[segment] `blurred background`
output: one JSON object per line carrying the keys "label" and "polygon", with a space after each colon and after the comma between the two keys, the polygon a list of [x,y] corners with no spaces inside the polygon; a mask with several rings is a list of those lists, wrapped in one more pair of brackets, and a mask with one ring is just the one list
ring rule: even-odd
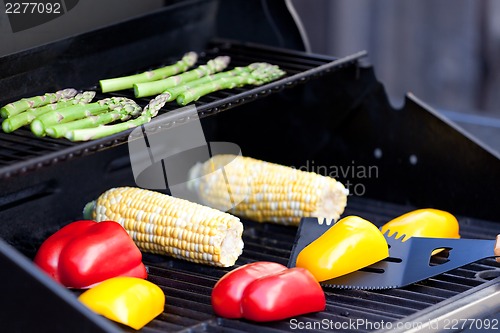
{"label": "blurred background", "polygon": [[384,85],[392,103],[401,107],[406,93],[411,92],[499,152],[500,149],[500,0],[421,0],[417,1],[405,0],[292,0],[293,4],[307,32],[311,52],[342,56],[361,50],[366,50],[378,78]]}
{"label": "blurred background", "polygon": [[[401,107],[406,93],[411,92],[446,116],[456,121],[472,133],[496,148],[500,148],[500,88],[500,0],[377,0],[286,0],[287,4],[302,27],[307,50],[311,52],[336,56],[341,56],[367,49],[369,61],[374,66],[377,77],[383,83],[394,106]],[[125,2],[121,0],[80,0],[77,6],[65,15],[40,26],[13,34],[4,9],[0,14],[0,56],[107,25],[155,10],[174,0],[138,0]],[[246,0],[264,2],[266,0]]]}

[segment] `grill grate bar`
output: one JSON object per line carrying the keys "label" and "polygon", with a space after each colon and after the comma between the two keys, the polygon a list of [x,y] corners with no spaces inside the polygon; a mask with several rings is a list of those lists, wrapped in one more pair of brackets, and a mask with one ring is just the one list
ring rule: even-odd
{"label": "grill grate bar", "polygon": [[[416,301],[410,298],[403,298],[381,293],[377,291],[357,290],[342,290],[335,293],[337,297],[341,297],[345,300],[349,300],[345,303],[352,302],[354,298],[359,304],[371,309],[378,309],[382,307],[387,307],[387,313],[398,313],[402,314],[411,313],[415,310],[419,310],[433,303],[431,302]],[[394,308],[394,311],[389,310]]]}
{"label": "grill grate bar", "polygon": [[[172,274],[172,270],[158,267],[149,267],[149,273],[152,274],[157,275],[174,280],[178,280],[184,282],[193,284],[198,286],[203,285],[201,286],[212,287],[218,278],[218,277],[205,276],[189,273],[179,270],[175,270],[175,274]],[[226,272],[218,271],[221,276]]]}
{"label": "grill grate bar", "polygon": [[[47,149],[50,149],[50,145],[46,147],[42,144],[30,139],[27,143],[25,138],[13,135],[1,133],[0,136],[0,142],[2,142],[0,149],[0,156],[2,156],[0,160],[3,164],[8,164],[7,161],[13,161],[17,160],[21,158],[30,158],[38,156],[41,156],[46,153]],[[28,131],[23,129],[20,131]]]}
{"label": "grill grate bar", "polygon": [[454,283],[458,285],[465,286],[469,286],[474,287],[481,284],[481,281],[474,280],[474,276],[473,276],[469,278],[461,276],[455,275],[456,271],[457,270],[455,270],[450,273],[444,273],[435,278],[447,283]]}
{"label": "grill grate bar", "polygon": [[192,319],[187,316],[185,312],[181,311],[176,311],[180,313],[178,314],[174,314],[175,310],[173,306],[167,306],[167,314],[163,316],[162,321],[167,323],[171,325],[176,325],[180,327],[192,326],[198,324],[200,320],[196,319]]}
{"label": "grill grate bar", "polygon": [[[270,244],[266,244],[263,242],[259,244],[259,243],[249,241],[249,242],[245,243],[245,247],[250,251],[256,252],[260,252],[272,255],[279,257],[279,256],[283,257],[284,256],[289,255],[290,251],[291,250],[283,248],[277,247],[271,247]],[[279,243],[275,243],[275,246],[279,246]]]}
{"label": "grill grate bar", "polygon": [[187,301],[183,299],[177,298],[172,299],[172,303],[177,305],[169,305],[169,309],[168,313],[176,315],[180,315],[184,316],[188,318],[195,319],[200,321],[210,319],[212,318],[211,314],[204,312],[194,310],[189,308],[191,304]]}
{"label": "grill grate bar", "polygon": [[330,313],[338,313],[342,317],[353,319],[363,318],[373,320],[386,320],[391,321],[403,318],[407,315],[403,314],[394,312],[393,313],[389,312],[386,308],[380,307],[372,308],[368,308],[361,304],[351,301],[347,298],[335,297],[335,304],[327,304],[327,311]]}
{"label": "grill grate bar", "polygon": [[[330,301],[327,305],[327,309],[328,313],[326,318],[347,319],[361,319],[361,318],[372,321],[382,320],[387,321],[394,321],[403,317],[400,315],[389,313],[383,311],[373,310],[367,313],[366,309],[355,304],[342,303],[338,303],[332,304]],[[323,313],[318,315],[323,316]]]}
{"label": "grill grate bar", "polygon": [[477,272],[478,271],[470,270],[472,269],[467,269],[466,270],[467,266],[462,267],[464,268],[459,268],[449,273],[449,275],[455,276],[458,277],[467,278],[469,279],[474,278]]}
{"label": "grill grate bar", "polygon": [[433,287],[451,291],[456,293],[457,294],[461,293],[469,289],[470,287],[469,285],[465,286],[458,283],[448,281],[435,278],[430,278],[420,283],[424,284],[427,286],[431,286]]}
{"label": "grill grate bar", "polygon": [[178,280],[169,279],[165,279],[153,276],[150,281],[161,287],[161,288],[170,289],[182,290],[197,295],[198,299],[203,300],[207,297],[209,299],[211,289],[207,287],[185,282]]}
{"label": "grill grate bar", "polygon": [[[59,140],[48,138],[44,138],[44,143],[37,140],[27,140],[32,138],[32,135],[30,131],[25,129],[21,129],[17,131],[19,131],[19,135],[8,134],[0,132],[0,140],[3,142],[7,142],[18,145],[19,144],[25,145],[25,146],[39,149],[43,149],[52,148],[57,149],[60,144]],[[73,145],[66,140],[67,146]]]}
{"label": "grill grate bar", "polygon": [[500,268],[500,263],[496,262],[496,260],[492,259],[487,259],[479,261],[475,263],[470,264],[466,266],[463,266],[470,270],[476,272],[487,269],[496,269]]}
{"label": "grill grate bar", "polygon": [[[178,325],[166,322],[167,321],[160,320],[162,321],[155,321],[155,323],[150,326],[145,328],[140,331],[145,332],[156,333],[165,332],[169,332],[178,331],[182,330],[184,326],[182,325]],[[136,332],[131,329],[126,330],[130,332]],[[161,314],[159,318],[163,318],[165,317]]]}
{"label": "grill grate bar", "polygon": [[405,287],[404,290],[407,290],[412,291],[419,294],[426,295],[424,296],[430,295],[433,297],[440,297],[444,299],[450,298],[450,297],[454,296],[459,293],[453,290],[449,290],[441,288],[439,288],[435,286],[428,285],[424,283],[420,282],[421,283],[416,283],[412,285]]}
{"label": "grill grate bar", "polygon": [[192,319],[201,318],[207,319],[212,317],[211,308],[208,296],[206,299],[207,302],[202,303],[200,302],[194,302],[190,299],[185,299],[174,294],[170,295],[172,296],[168,296],[170,300],[168,306],[170,306],[174,309],[172,313],[179,314],[181,313],[185,316]]}
{"label": "grill grate bar", "polygon": [[399,288],[401,289],[396,289],[382,290],[378,293],[388,295],[401,299],[409,299],[423,303],[430,304],[435,304],[447,298],[437,295],[427,294],[423,295],[422,293],[416,292],[409,289]]}
{"label": "grill grate bar", "polygon": [[402,318],[411,314],[415,313],[418,309],[408,308],[410,307],[401,306],[374,301],[370,301],[363,298],[357,298],[352,295],[343,296],[345,295],[336,294],[335,299],[338,305],[346,306],[348,305],[357,307],[361,311],[363,311],[367,314],[382,314],[386,316],[388,314],[397,315]]}

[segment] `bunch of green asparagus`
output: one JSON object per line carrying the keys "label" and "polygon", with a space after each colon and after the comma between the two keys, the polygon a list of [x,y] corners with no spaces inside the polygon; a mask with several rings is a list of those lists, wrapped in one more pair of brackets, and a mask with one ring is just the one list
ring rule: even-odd
{"label": "bunch of green asparagus", "polygon": [[196,53],[188,52],[175,64],[143,73],[100,81],[101,91],[108,92],[133,88],[136,97],[155,96],[143,110],[134,100],[122,97],[107,98],[91,103],[96,93],[92,91],[78,92],[72,88],[20,100],[6,105],[0,109],[0,115],[3,119],[2,130],[8,133],[28,125],[36,136],[64,137],[73,141],[85,141],[105,137],[149,122],[167,102],[175,101],[182,106],[194,101],[207,94],[224,89],[231,89],[247,85],[260,85],[278,78],[286,74],[277,66],[266,63],[253,63],[245,67],[238,67],[225,71],[230,61],[228,56],[219,56],[196,68],[189,70],[197,61],[198,57]]}
{"label": "bunch of green asparagus", "polygon": [[31,131],[37,136],[49,136],[55,138],[67,137],[71,139],[73,131],[89,128],[93,128],[117,121],[125,121],[138,116],[142,113],[142,108],[134,101],[128,98],[114,97],[104,99],[91,103],[96,93],[92,91],[87,91],[79,93],[73,88],[24,99],[6,105],[0,109],[0,113],[4,119],[1,126],[5,133],[9,133],[18,129],[23,126],[30,126]]}
{"label": "bunch of green asparagus", "polygon": [[2,128],[4,132],[9,133],[14,131],[22,127],[30,124],[36,119],[45,115],[55,113],[63,109],[71,107],[82,107],[90,102],[95,97],[95,92],[86,91],[88,92],[78,93],[74,88],[69,88],[52,93],[47,93],[41,96],[37,96],[28,98],[24,98],[18,101],[3,106],[0,110],[0,114],[3,119]]}
{"label": "bunch of green asparagus", "polygon": [[191,81],[181,86],[172,87],[167,89],[164,94],[168,95],[168,101],[176,100],[178,104],[183,106],[198,99],[203,96],[224,89],[231,89],[248,85],[253,85],[257,86],[277,79],[287,74],[277,66],[266,63],[253,63],[245,67],[237,67],[232,70],[211,75],[206,76],[197,80]]}
{"label": "bunch of green asparagus", "polygon": [[180,61],[173,65],[135,75],[103,80],[99,81],[103,92],[113,91],[133,88],[136,98],[166,94],[167,102],[176,100],[179,105],[185,105],[196,100],[205,95],[223,89],[231,89],[247,85],[260,85],[278,78],[286,74],[277,66],[266,63],[253,63],[245,67],[237,67],[228,71],[224,71],[230,63],[230,56],[219,56],[189,71],[187,70],[197,62],[197,53],[189,52]]}
{"label": "bunch of green asparagus", "polygon": [[183,106],[198,99],[203,96],[224,89],[231,89],[248,85],[261,85],[281,77],[286,73],[277,66],[266,63],[253,63],[245,67],[237,67],[231,70],[225,71],[221,71],[228,66],[229,57],[218,57],[199,67],[191,71],[164,79],[145,83],[137,83],[133,85],[136,97],[152,96],[158,94],[166,94],[168,102],[176,100],[179,105]]}
{"label": "bunch of green asparagus", "polygon": [[167,66],[150,71],[148,71],[138,74],[102,80],[99,81],[102,92],[112,92],[132,88],[134,84],[159,80],[184,72],[195,64],[199,58],[196,52],[187,52],[179,61],[172,65]]}
{"label": "bunch of green asparagus", "polygon": [[109,125],[104,125],[113,121],[108,122],[99,120],[95,121],[98,126],[78,127],[67,130],[63,136],[72,141],[85,141],[97,139],[121,132],[147,123],[160,112],[159,111],[167,101],[165,94],[160,94],[150,101],[143,110],[139,113],[137,118],[127,120],[127,121]]}

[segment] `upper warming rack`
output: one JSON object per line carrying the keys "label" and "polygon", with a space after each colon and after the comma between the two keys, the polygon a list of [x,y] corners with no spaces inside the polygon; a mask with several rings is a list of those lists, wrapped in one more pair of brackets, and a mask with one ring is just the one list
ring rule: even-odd
{"label": "upper warming rack", "polygon": [[[242,104],[247,103],[296,85],[346,66],[356,64],[357,60],[365,56],[366,52],[361,52],[345,57],[337,59],[288,50],[252,44],[221,40],[217,40],[210,43],[204,51],[199,54],[198,64],[202,64],[211,59],[221,55],[231,56],[231,61],[227,69],[231,69],[237,66],[245,66],[254,62],[266,62],[278,66],[285,71],[286,75],[275,81],[259,86],[249,86],[228,90],[224,90],[207,95],[194,102],[200,118],[219,113]],[[19,172],[23,172],[43,166],[84,155],[126,142],[130,130],[103,138],[86,142],[71,142],[65,139],[40,138],[35,136],[27,129],[20,129],[12,133],[0,133],[0,177],[9,177]],[[93,90],[97,92],[95,100],[113,96],[121,96],[134,99],[142,106],[147,104],[150,98],[134,98],[132,89],[105,94],[101,92],[97,81],[103,78],[96,78],[95,85],[88,87],[74,87],[83,90]],[[175,102],[168,103],[160,110],[160,114],[173,110],[179,107]],[[151,68],[138,68],[137,72]],[[133,74],[124,70],[123,75]]]}

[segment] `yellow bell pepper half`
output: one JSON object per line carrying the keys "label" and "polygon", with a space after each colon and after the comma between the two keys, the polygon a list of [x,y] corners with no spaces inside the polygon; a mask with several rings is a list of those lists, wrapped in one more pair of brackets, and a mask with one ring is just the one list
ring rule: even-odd
{"label": "yellow bell pepper half", "polygon": [[296,263],[296,267],[302,267],[308,269],[315,277],[319,282],[328,280],[343,275],[350,273],[379,261],[389,256],[388,245],[383,235],[377,227],[369,221],[357,216],[348,216],[340,220],[314,241],[303,249],[298,255]]}
{"label": "yellow bell pepper half", "polygon": [[459,224],[455,216],[445,211],[434,209],[420,209],[411,211],[392,220],[383,225],[381,228],[382,233],[389,231],[389,236],[392,236],[396,231],[399,237],[405,235],[403,242],[413,236],[418,237],[447,238],[460,238],[459,231]]}
{"label": "yellow bell pepper half", "polygon": [[111,320],[131,327],[136,330],[140,329],[164,311],[165,296],[162,290],[156,285],[146,280],[132,277],[116,277],[109,279],[86,291],[79,296],[79,300],[89,308],[95,312]]}

